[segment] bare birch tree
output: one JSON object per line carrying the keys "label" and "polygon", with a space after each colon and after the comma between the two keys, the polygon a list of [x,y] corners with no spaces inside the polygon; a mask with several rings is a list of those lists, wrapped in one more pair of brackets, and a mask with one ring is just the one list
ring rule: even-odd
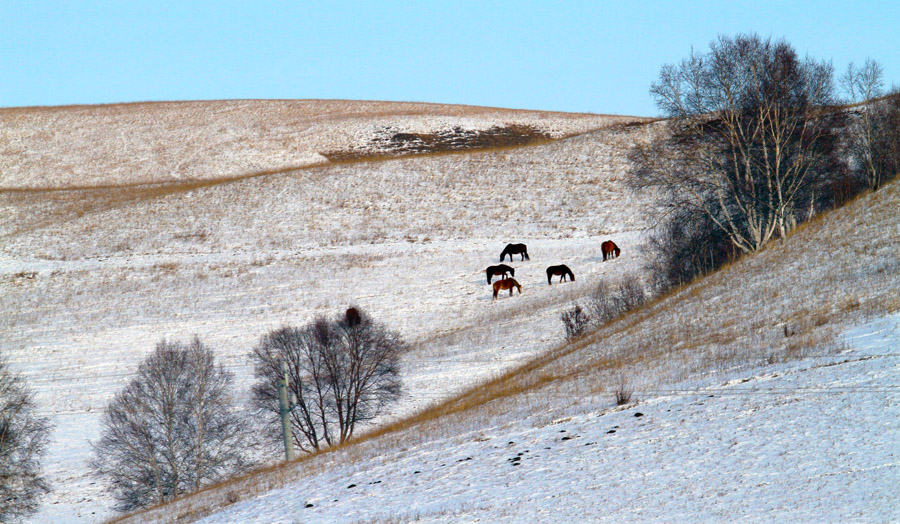
{"label": "bare birch tree", "polygon": [[855,169],[860,172],[870,190],[877,191],[886,182],[900,174],[900,94],[896,91],[885,97],[883,71],[879,63],[868,58],[862,67],[858,67],[851,63],[840,82],[853,104],[857,104],[849,128],[848,139]]}
{"label": "bare birch tree", "polygon": [[366,313],[355,309],[357,317],[344,316],[332,321],[320,317],[303,328],[286,327],[275,330],[264,336],[251,355],[258,381],[253,388],[253,404],[267,419],[268,435],[276,442],[280,437],[280,426],[277,421],[279,409],[275,383],[282,375],[282,362],[287,364],[291,392],[297,399],[296,407],[290,412],[295,444],[301,450],[308,453],[343,443],[351,438],[358,424],[372,419],[382,412],[387,405],[398,398],[400,392],[399,359],[406,347],[400,335],[372,319]]}
{"label": "bare birch tree", "polygon": [[20,376],[12,372],[5,361],[0,358],[0,522],[12,522],[26,517],[37,511],[41,497],[48,492],[49,488],[42,475],[40,460],[46,450],[51,429],[48,419],[36,415],[33,397]]}
{"label": "bare birch tree", "polygon": [[95,475],[105,479],[118,502],[117,509],[127,511],[167,501],[181,494],[194,491],[248,468],[250,464],[247,455],[252,443],[252,432],[248,423],[234,411],[230,391],[234,376],[215,364],[212,351],[195,337],[189,345],[162,340],[155,350],[139,367],[137,375],[108,405],[103,416],[103,430],[100,440],[93,444],[95,456],[92,465]]}
{"label": "bare birch tree", "polygon": [[842,86],[849,96],[851,103],[863,105],[859,110],[855,112],[855,118],[851,121],[849,135],[850,149],[859,170],[863,173],[868,186],[875,191],[881,186],[882,174],[876,159],[876,137],[879,133],[878,125],[879,121],[876,114],[876,99],[883,95],[883,71],[880,64],[868,58],[862,67],[858,67],[851,61],[845,74],[841,79]]}
{"label": "bare birch tree", "polygon": [[659,108],[669,117],[670,136],[636,151],[633,183],[638,187],[657,186],[669,191],[673,208],[692,208],[705,214],[741,252],[754,252],[775,236],[783,236],[800,221],[814,213],[818,190],[822,192],[838,126],[834,113],[826,110],[835,103],[831,64],[800,58],[786,41],[774,41],[754,35],[720,36],[705,54],[694,53],[677,65],[665,65],[651,90]]}

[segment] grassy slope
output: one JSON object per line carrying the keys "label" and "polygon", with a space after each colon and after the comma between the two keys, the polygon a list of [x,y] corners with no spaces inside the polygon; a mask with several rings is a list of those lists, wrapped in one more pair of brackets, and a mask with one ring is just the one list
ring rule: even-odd
{"label": "grassy slope", "polygon": [[[588,291],[597,278],[613,278],[642,265],[636,246],[645,227],[644,210],[653,203],[650,195],[630,195],[624,188],[625,151],[633,142],[647,139],[647,130],[641,127],[611,128],[536,146],[321,166],[226,182],[54,191],[19,191],[0,194],[0,205],[8,221],[0,222],[0,342],[3,352],[34,386],[38,402],[57,425],[48,466],[55,489],[44,508],[62,518],[82,514],[76,522],[90,521],[107,511],[111,501],[85,473],[89,439],[97,438],[97,419],[105,403],[131,376],[131,371],[161,337],[183,339],[195,333],[215,348],[220,359],[237,375],[242,395],[253,376],[246,352],[266,330],[287,323],[299,323],[356,302],[403,334],[416,348],[403,363],[407,393],[393,416],[411,413],[511,367],[560,340],[559,309]],[[483,267],[496,263],[500,248],[512,239],[530,244],[533,261],[513,264],[523,272],[524,296],[491,302]],[[542,268],[561,261],[571,265],[579,281],[548,288]],[[625,248],[625,255],[614,263],[602,263],[596,247],[611,235]],[[416,125],[435,126],[430,116]],[[567,118],[551,115],[550,124]],[[64,165],[65,155],[52,164]]]}
{"label": "grassy slope", "polygon": [[407,448],[485,429],[526,423],[537,426],[611,405],[611,390],[619,377],[626,377],[646,401],[677,383],[711,384],[732,376],[734,371],[839,350],[836,334],[865,320],[900,310],[900,213],[900,184],[895,183],[876,193],[867,195],[800,228],[790,238],[677,291],[576,342],[552,350],[530,362],[445,403],[340,450],[240,479],[123,521],[162,522],[196,518],[227,505],[226,494],[236,493],[245,498],[312,477],[326,470],[349,467],[377,456],[391,456]]}
{"label": "grassy slope", "polygon": [[420,133],[459,126],[466,129],[485,129],[495,125],[516,124],[532,126],[556,138],[603,127],[609,124],[637,120],[631,117],[561,113],[419,103],[330,100],[231,100],[0,109],[0,189],[45,189],[75,187],[106,187],[158,183],[183,183],[201,180],[218,180],[326,163],[327,153],[354,151],[377,155],[370,142],[378,132],[388,128],[406,132]]}

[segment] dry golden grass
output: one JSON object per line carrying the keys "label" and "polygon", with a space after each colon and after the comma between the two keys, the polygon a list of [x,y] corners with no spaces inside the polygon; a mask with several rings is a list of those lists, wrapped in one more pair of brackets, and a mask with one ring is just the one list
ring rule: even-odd
{"label": "dry golden grass", "polygon": [[[225,176],[207,176],[198,180],[166,182],[131,182],[111,184],[69,185],[62,187],[0,187],[0,206],[16,211],[13,219],[4,225],[0,225],[0,238],[9,238],[52,227],[62,223],[113,210],[127,208],[138,203],[161,200],[173,195],[179,195],[254,179],[279,175],[304,176],[309,184],[314,184],[317,179],[329,176],[330,171],[322,171],[319,165],[308,165],[259,170]],[[551,142],[556,139],[567,138],[584,133],[570,133],[554,139],[542,135],[526,142],[510,145],[486,145],[464,150],[434,151],[410,154],[382,154],[359,152],[336,153],[328,165],[337,166],[358,166],[364,170],[379,163],[396,160],[401,157],[432,158],[462,156],[477,152],[490,152],[498,156],[521,149]],[[510,212],[506,207],[499,207],[492,210],[495,219],[504,220]],[[631,124],[613,124],[611,129],[624,128]],[[501,202],[501,206],[508,206],[509,202]]]}
{"label": "dry golden grass", "polygon": [[329,162],[321,153],[366,150],[374,133],[387,129],[426,134],[436,129],[463,128],[482,129],[498,124],[540,127],[556,138],[621,122],[640,120],[633,117],[532,111],[418,103],[332,100],[230,100],[218,101],[169,102],[0,109],[0,188],[64,188],[106,187],[138,183],[172,183],[208,179],[236,178],[265,168],[283,170]]}

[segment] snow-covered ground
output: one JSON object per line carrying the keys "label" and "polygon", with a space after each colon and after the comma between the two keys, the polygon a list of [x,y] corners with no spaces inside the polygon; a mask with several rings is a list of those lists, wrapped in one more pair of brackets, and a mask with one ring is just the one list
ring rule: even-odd
{"label": "snow-covered ground", "polygon": [[[91,523],[111,516],[112,499],[87,472],[91,441],[99,436],[98,420],[107,400],[129,380],[138,364],[162,338],[183,340],[196,333],[237,377],[239,403],[253,379],[247,353],[264,333],[285,324],[300,325],[318,314],[333,315],[356,303],[402,334],[414,348],[403,362],[404,397],[379,423],[403,417],[511,368],[563,340],[559,311],[590,291],[601,278],[613,280],[642,268],[639,246],[651,197],[631,195],[624,187],[624,163],[628,145],[647,136],[641,129],[594,133],[528,148],[319,167],[175,192],[146,193],[127,186],[135,180],[115,166],[97,171],[121,187],[77,191],[0,193],[0,209],[9,220],[0,222],[0,349],[32,387],[41,410],[55,425],[45,470],[54,489],[33,522]],[[525,293],[492,301],[483,268],[496,263],[506,242],[527,242],[532,261],[512,261]],[[576,282],[547,286],[545,267],[566,262],[576,274]],[[613,237],[625,250],[619,260],[603,263],[598,244]],[[63,120],[86,118],[77,107],[71,116],[61,109],[47,110]],[[146,126],[169,121],[171,108],[163,104],[163,115]],[[178,157],[177,151],[161,150],[162,158]]]}
{"label": "snow-covered ground", "polygon": [[[483,383],[486,400],[457,411],[242,481],[230,511],[257,511],[261,522],[404,521],[548,521],[567,516],[572,520],[703,520],[689,502],[714,509],[710,520],[787,516],[789,520],[819,520],[806,512],[827,502],[789,507],[758,502],[794,490],[806,497],[851,480],[860,491],[889,489],[866,482],[897,473],[890,461],[897,401],[887,383],[893,361],[886,344],[840,343],[843,330],[900,309],[898,184],[850,204],[763,251],[573,343],[564,346],[559,311],[590,293],[599,281],[615,281],[644,267],[640,249],[656,197],[626,190],[627,151],[659,126],[612,127],[539,146],[314,167],[243,179],[247,170],[279,168],[281,146],[267,138],[241,153],[246,138],[291,135],[290,118],[307,123],[316,108],[269,103],[242,104],[237,101],[194,108],[203,118],[178,129],[178,104],[123,106],[96,108],[12,110],[0,114],[0,146],[12,147],[9,130],[21,124],[38,156],[2,167],[13,187],[59,187],[80,179],[113,187],[63,191],[0,191],[0,268],[0,349],[31,386],[42,411],[56,426],[45,464],[54,491],[31,522],[86,523],[112,517],[112,499],[86,471],[102,408],[159,340],[199,336],[237,377],[239,402],[254,378],[246,354],[266,331],[359,305],[412,342],[403,364],[404,397],[379,423],[395,421]],[[411,108],[339,105],[305,136],[317,147],[364,145],[381,118],[401,118],[410,129],[431,130],[473,115],[473,108]],[[483,273],[507,242],[527,242],[532,260],[512,262],[524,294],[493,301]],[[191,521],[220,508],[226,486],[132,518],[133,522]],[[113,145],[91,150],[99,122],[147,140],[153,150],[131,164],[130,145],[106,159]],[[622,412],[610,403],[614,375],[629,379],[641,404]],[[832,508],[824,520],[893,520],[890,514],[840,498],[858,516]],[[855,409],[883,409],[884,418],[852,433],[843,410],[848,402]],[[71,158],[62,139],[31,132],[57,120],[76,130]],[[137,182],[235,177],[235,181],[202,186],[131,187]],[[547,286],[544,268],[563,262],[575,270],[576,282]],[[601,116],[533,115],[529,117],[579,126],[610,123]],[[895,340],[896,317],[866,329],[873,339]],[[621,259],[603,263],[598,244],[611,237],[624,249]],[[221,124],[242,136],[224,146],[213,140]],[[843,384],[885,394],[878,400],[833,388]],[[472,126],[489,126],[510,114],[485,111]],[[171,167],[187,153],[200,150],[192,168]],[[267,135],[254,111],[281,122]],[[807,454],[798,427],[816,436]],[[243,522],[245,513],[227,513],[216,521]],[[855,450],[878,447],[871,461]],[[263,499],[287,509],[274,515]],[[488,382],[516,369],[512,380]],[[830,459],[810,466],[815,452]],[[693,490],[692,478],[712,491]],[[723,479],[729,468],[741,482]],[[821,393],[817,380],[835,387]]]}
{"label": "snow-covered ground", "polygon": [[440,438],[364,458],[337,453],[324,459],[325,467],[311,470],[301,481],[238,504],[199,521],[208,524],[242,523],[461,522],[829,522],[895,522],[900,520],[900,351],[900,315],[893,315],[851,330],[843,336],[845,347],[839,354],[761,368],[716,385],[676,384],[661,390],[636,392],[646,401],[621,408],[599,406],[582,413],[547,422],[529,416],[513,424],[489,425],[451,438]]}
{"label": "snow-covered ground", "polygon": [[[123,522],[244,521],[298,522],[517,521],[691,521],[754,520],[887,522],[896,520],[897,440],[897,327],[900,309],[900,185],[893,184],[812,221],[786,239],[668,295],[572,343],[549,348],[527,363],[387,432],[359,439],[351,446],[245,477],[128,518]],[[623,411],[614,407],[613,394],[623,382],[639,403]]]}

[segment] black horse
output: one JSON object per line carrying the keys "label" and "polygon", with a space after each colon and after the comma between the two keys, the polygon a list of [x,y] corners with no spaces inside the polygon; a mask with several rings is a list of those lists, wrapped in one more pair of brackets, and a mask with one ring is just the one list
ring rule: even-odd
{"label": "black horse", "polygon": [[486,268],[487,283],[491,284],[492,277],[495,275],[501,275],[504,279],[508,275],[514,277],[515,269],[511,267],[504,264],[494,266],[490,266]]}
{"label": "black horse", "polygon": [[509,255],[511,263],[512,262],[514,254],[519,254],[522,256],[522,260],[530,260],[527,251],[527,245],[520,243],[518,244],[508,244],[501,253],[500,262],[504,262],[503,261],[506,255]]}
{"label": "black horse", "polygon": [[552,285],[552,276],[561,276],[560,282],[564,282],[567,276],[573,281],[575,280],[573,272],[565,265],[558,265],[556,266],[551,266],[547,268],[548,285]]}

